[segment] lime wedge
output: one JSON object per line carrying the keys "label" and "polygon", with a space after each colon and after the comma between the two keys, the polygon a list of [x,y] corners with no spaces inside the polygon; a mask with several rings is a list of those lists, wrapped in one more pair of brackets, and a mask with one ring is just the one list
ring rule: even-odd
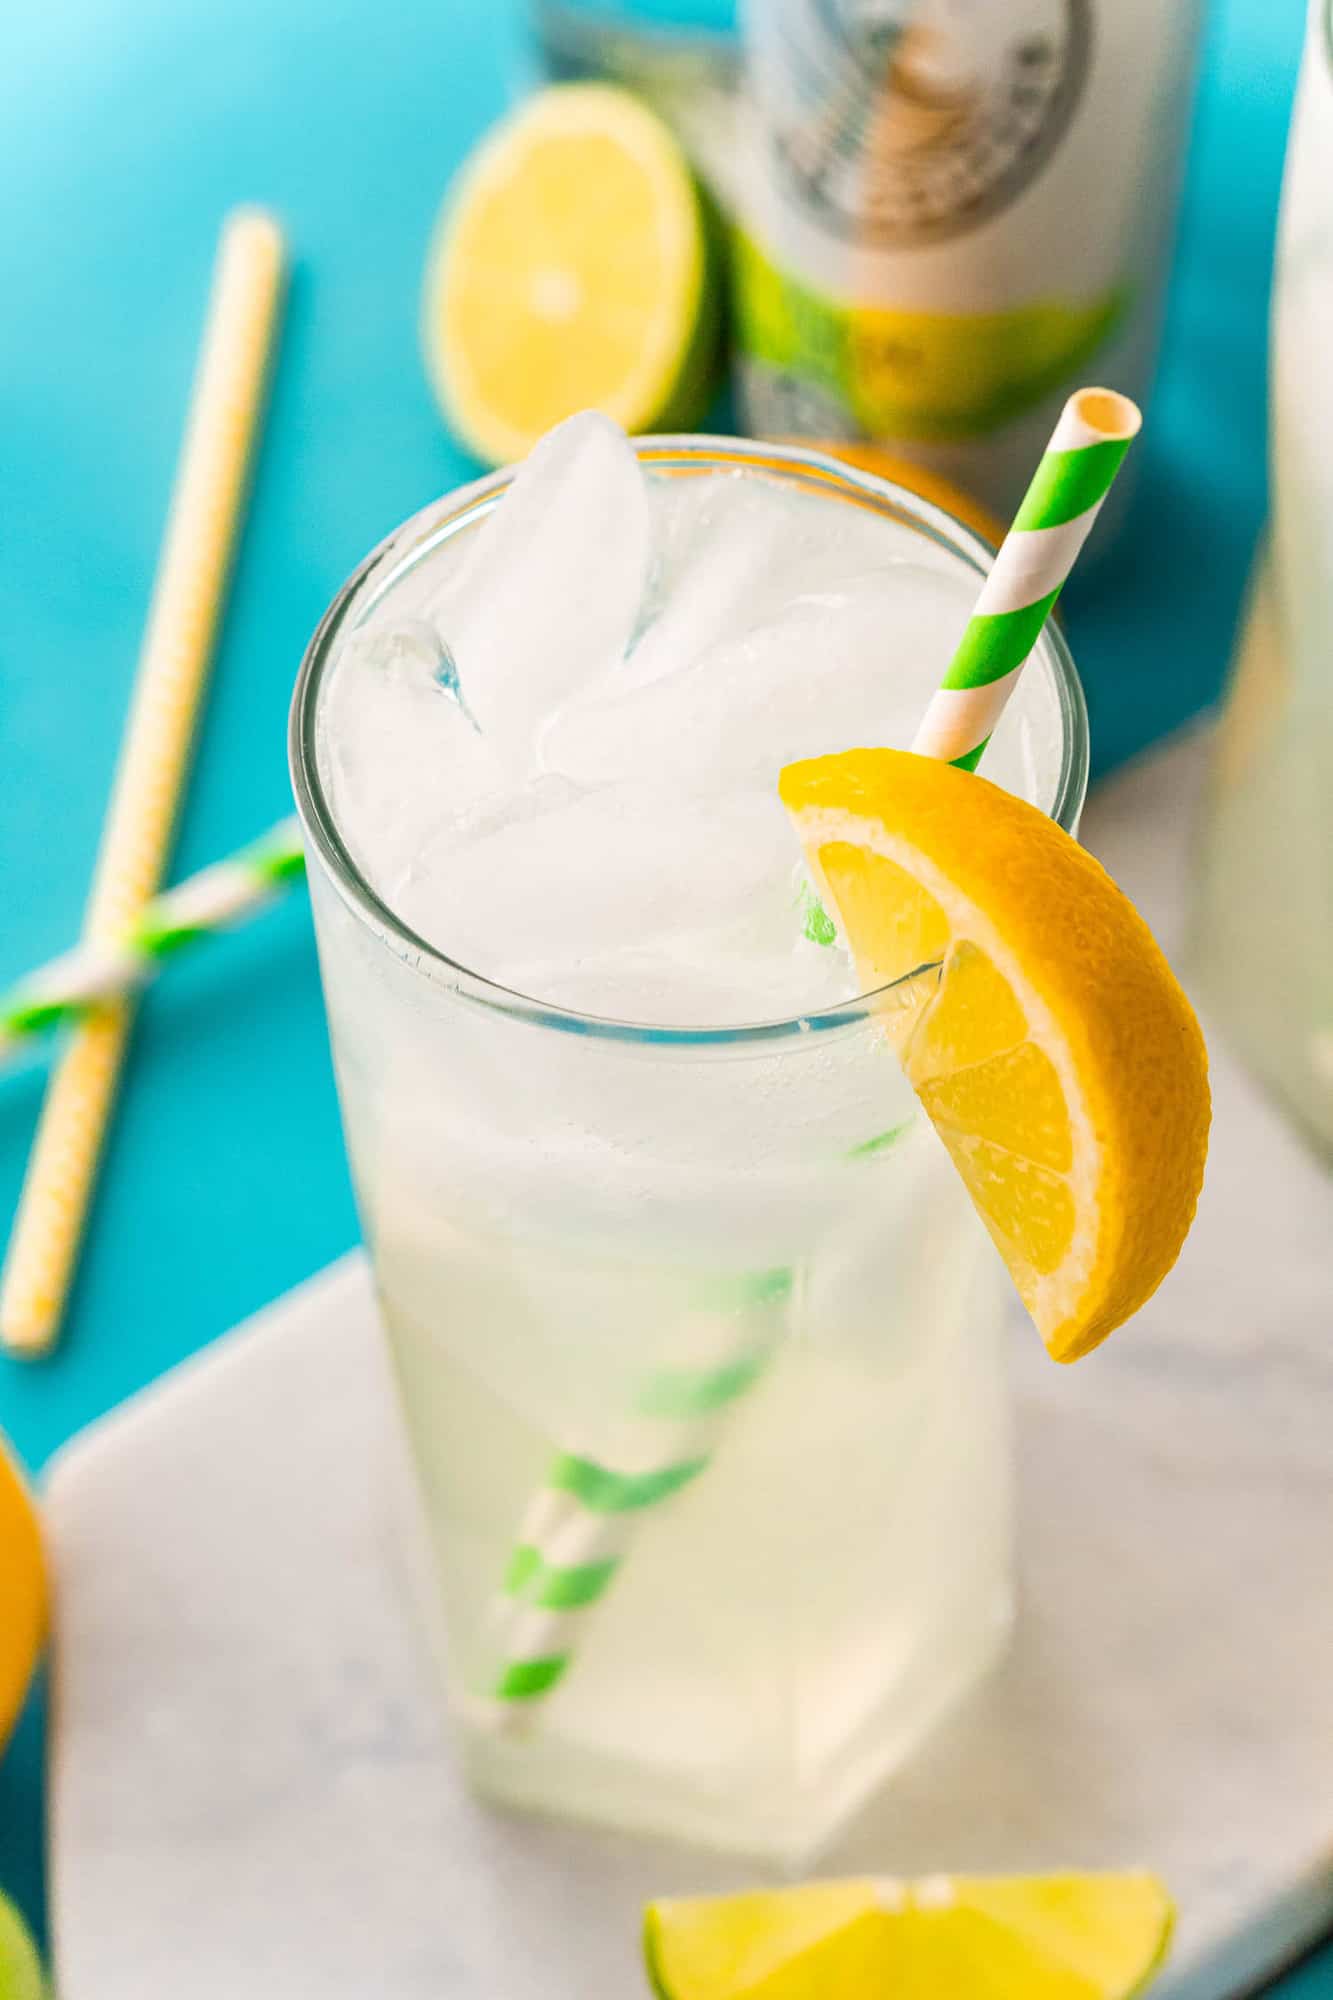
{"label": "lime wedge", "polygon": [[607,84],[570,84],[543,90],[489,135],[464,167],[443,213],[428,265],[423,312],[423,345],[429,373],[449,421],[476,455],[494,464],[518,459],[555,424],[582,409],[599,408],[629,432],[688,429],[701,419],[712,385],[720,335],[720,298],[705,204],[685,157],[667,127],[634,97]]}
{"label": "lime wedge", "polygon": [[1148,1873],[1136,1872],[1003,1878],[867,1879],[816,1883],[729,1897],[670,1901],[649,1906],[644,1942],[649,1975],[662,2000],[896,2000],[1123,2000],[1141,1990],[1163,1959],[1172,1926],[1173,1907],[1162,1885]]}
{"label": "lime wedge", "polygon": [[0,2000],[42,2000],[46,1989],[37,1952],[27,1929],[13,1904],[0,1893]]}

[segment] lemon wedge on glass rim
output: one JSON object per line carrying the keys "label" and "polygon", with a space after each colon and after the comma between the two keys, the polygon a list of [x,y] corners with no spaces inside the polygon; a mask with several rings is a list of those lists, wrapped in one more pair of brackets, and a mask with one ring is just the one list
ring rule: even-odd
{"label": "lemon wedge on glass rim", "polygon": [[869,748],[794,763],[781,772],[780,794],[797,827],[821,898],[838,919],[867,992],[936,963],[942,969],[916,1009],[884,1011],[909,1081],[943,1141],[1053,1358],[1068,1362],[1088,1352],[1144,1303],[1174,1263],[1192,1220],[1201,1186],[1210,1113],[1205,1047],[1194,1013],[1142,918],[1094,858],[1042,812],[977,775],[909,752]]}

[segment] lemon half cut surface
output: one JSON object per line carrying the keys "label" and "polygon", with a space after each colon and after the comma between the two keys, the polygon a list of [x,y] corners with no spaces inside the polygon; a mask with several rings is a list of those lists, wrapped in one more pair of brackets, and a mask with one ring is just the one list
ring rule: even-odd
{"label": "lemon half cut surface", "polygon": [[649,1977],[662,2000],[1124,2000],[1141,1990],[1163,1960],[1173,1925],[1173,1904],[1159,1881],[1145,1872],[998,1878],[931,1877],[914,1883],[878,1878],[821,1882],[733,1896],[657,1903],[646,1912],[645,1948]]}
{"label": "lemon half cut surface", "polygon": [[866,749],[795,763],[782,771],[780,787],[826,907],[836,914],[867,992],[938,962],[940,977],[895,1036],[905,1072],[948,1151],[1052,1356],[1068,1362],[1088,1352],[1142,1305],[1174,1264],[1193,1217],[1202,1182],[1210,1109],[1205,1043],[1192,1009],[1144,921],[1095,859],[1041,811],[975,774],[905,751]]}
{"label": "lemon half cut surface", "polygon": [[48,1608],[48,1581],[37,1507],[20,1469],[0,1437],[0,1752],[4,1747],[25,1700],[46,1635]]}
{"label": "lemon half cut surface", "polygon": [[539,92],[487,137],[463,168],[443,214],[427,267],[422,333],[428,371],[448,419],[474,453],[492,464],[520,459],[554,425],[582,408],[598,408],[629,432],[689,430],[702,420],[714,377],[721,327],[714,229],[688,162],[667,126],[636,98],[611,85],[575,82]]}

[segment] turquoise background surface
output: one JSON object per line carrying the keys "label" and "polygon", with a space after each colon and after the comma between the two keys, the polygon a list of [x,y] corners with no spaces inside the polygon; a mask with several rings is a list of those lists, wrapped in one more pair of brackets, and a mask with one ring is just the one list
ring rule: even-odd
{"label": "turquoise background surface", "polygon": [[[391,525],[475,469],[442,429],[417,359],[416,306],[422,258],[441,191],[463,154],[520,85],[524,64],[514,10],[486,0],[46,0],[0,28],[0,710],[0,984],[66,944],[76,931],[117,746],[170,484],[218,223],[232,202],[262,199],[284,217],[297,260],[268,430],[177,853],[178,874],[219,856],[289,809],[283,725],[304,641],[340,579]],[[358,1235],[337,1122],[308,918],[300,899],[180,965],[143,1006],[63,1345],[47,1364],[0,1364],[0,1424],[35,1468],[84,1423],[339,1253]],[[1220,0],[1213,6],[1160,386],[1151,408],[1133,526],[1116,561],[1069,598],[1069,633],[1092,694],[1098,760],[1113,763],[1216,695],[1264,501],[1265,304],[1282,152],[1302,28],[1301,0]],[[0,1882],[40,1916],[40,1714],[37,1702],[0,1770]],[[0,1079],[0,1218],[16,1201],[44,1073],[37,1066]],[[1333,1993],[1333,1956],[1311,1962],[1282,1988],[1287,2000]]]}

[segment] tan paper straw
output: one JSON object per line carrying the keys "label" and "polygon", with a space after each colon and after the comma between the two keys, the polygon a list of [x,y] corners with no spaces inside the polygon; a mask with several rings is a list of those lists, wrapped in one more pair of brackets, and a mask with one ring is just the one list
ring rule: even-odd
{"label": "tan paper straw", "polygon": [[[201,353],[137,676],[90,897],[84,935],[97,944],[120,938],[161,882],[216,634],[264,398],[282,288],[284,244],[277,222],[258,209],[238,209],[224,222]],[[11,1352],[32,1356],[47,1351],[58,1331],[131,1019],[128,1000],[97,1009],[75,1031],[48,1086],[0,1289],[0,1339]]]}

